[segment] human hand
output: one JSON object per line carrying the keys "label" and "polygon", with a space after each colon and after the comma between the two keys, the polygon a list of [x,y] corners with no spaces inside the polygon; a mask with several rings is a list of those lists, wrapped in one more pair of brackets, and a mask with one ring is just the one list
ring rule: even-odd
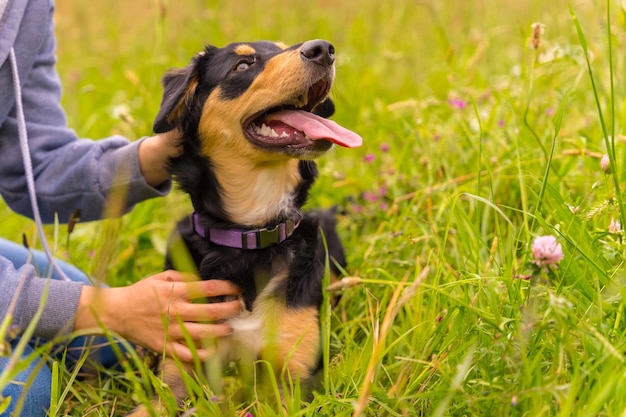
{"label": "human hand", "polygon": [[168,132],[158,134],[144,139],[139,146],[139,163],[141,171],[147,183],[153,186],[157,186],[170,178],[170,174],[167,163],[169,159],[180,155],[182,151],[181,143],[181,133],[177,130],[173,130]]}
{"label": "human hand", "polygon": [[[188,362],[193,360],[192,351],[184,341],[184,334],[188,334],[195,343],[209,338],[221,337],[230,334],[231,329],[227,324],[218,322],[240,313],[243,304],[238,300],[216,303],[195,304],[192,300],[209,297],[239,294],[239,289],[229,281],[215,280],[198,281],[195,276],[170,270],[149,277],[127,287],[111,288],[83,287],[74,325],[74,330],[105,327],[132,342],[159,352],[164,350],[166,354]],[[210,350],[199,347],[195,350],[200,359],[205,360],[210,356]]]}

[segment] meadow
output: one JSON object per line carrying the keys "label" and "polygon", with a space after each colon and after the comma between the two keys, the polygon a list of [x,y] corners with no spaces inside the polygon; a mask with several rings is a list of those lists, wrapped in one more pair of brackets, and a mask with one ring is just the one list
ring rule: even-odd
{"label": "meadow", "polygon": [[[93,2],[64,0],[57,3],[58,68],[64,84],[63,102],[71,125],[81,137],[97,139],[118,133],[133,139],[149,134],[161,99],[160,79],[168,68],[184,66],[204,45],[266,39],[292,44],[315,38],[329,39],[336,46],[337,78],[332,94],[337,110],[333,120],[363,135],[364,145],[357,149],[335,149],[317,162],[321,172],[309,202],[309,207],[339,207],[338,227],[348,255],[347,275],[337,307],[322,309],[325,370],[312,400],[302,401],[298,388],[280,412],[260,397],[243,403],[230,396],[217,401],[203,384],[194,385],[196,394],[189,404],[201,416],[270,416],[275,415],[366,416],[626,416],[626,335],[624,243],[626,169],[626,4],[622,1],[463,0],[309,1],[148,0]],[[76,225],[71,235],[65,226],[48,226],[49,240],[57,242],[57,254],[110,285],[124,285],[161,270],[167,237],[178,218],[191,209],[185,196],[174,190],[167,198],[144,202],[120,219]],[[156,390],[167,402],[167,391],[145,363],[132,357],[122,370],[102,370],[96,380],[80,380],[56,359],[48,359],[56,372],[51,416],[119,416]],[[34,242],[35,226],[1,206],[2,236],[21,242],[23,233]],[[538,266],[531,245],[539,236],[554,236],[564,252],[559,263]]]}

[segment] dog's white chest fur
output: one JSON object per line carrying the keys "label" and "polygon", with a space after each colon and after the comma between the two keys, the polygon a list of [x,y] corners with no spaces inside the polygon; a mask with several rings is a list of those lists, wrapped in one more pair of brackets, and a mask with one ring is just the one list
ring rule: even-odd
{"label": "dog's white chest fur", "polygon": [[256,271],[255,276],[257,287],[263,288],[253,303],[252,311],[245,310],[237,316],[228,320],[228,324],[232,327],[233,331],[231,335],[218,340],[218,348],[224,362],[234,361],[242,357],[257,359],[266,346],[280,338],[277,327],[271,328],[279,322],[279,315],[285,311],[285,299],[279,295],[278,287],[287,277],[286,266],[280,268],[273,267],[271,271]]}

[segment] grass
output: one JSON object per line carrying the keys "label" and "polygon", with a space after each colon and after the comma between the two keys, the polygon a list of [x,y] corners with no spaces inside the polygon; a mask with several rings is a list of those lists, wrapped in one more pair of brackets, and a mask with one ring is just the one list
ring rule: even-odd
{"label": "grass", "polygon": [[[342,290],[341,301],[324,322],[329,364],[313,401],[301,403],[299,390],[285,402],[289,415],[436,416],[623,416],[626,412],[624,269],[623,231],[609,228],[611,221],[626,221],[622,191],[626,177],[625,126],[626,12],[614,1],[439,1],[333,2],[326,0],[169,2],[165,1],[89,2],[66,0],[57,4],[59,67],[65,88],[64,101],[71,126],[83,137],[101,138],[115,132],[135,138],[148,133],[161,98],[160,77],[168,67],[181,66],[207,42],[222,46],[230,41],[268,39],[293,43],[312,38],[330,39],[337,47],[336,121],[362,134],[366,144],[357,150],[337,149],[319,161],[321,175],[311,198],[310,206],[339,205],[345,213],[339,217],[340,232],[348,251],[349,275],[360,279],[356,285]],[[104,278],[112,285],[123,285],[160,270],[167,236],[178,216],[190,210],[185,197],[176,192],[164,199],[145,202],[120,220],[77,225],[70,237],[61,226],[59,255],[93,274],[104,258],[108,264]],[[158,381],[139,360],[130,361],[123,371],[102,370],[98,381],[81,382],[51,358],[55,371],[54,415],[91,416],[119,415],[151,392],[146,380]],[[566,253],[556,270],[539,271],[533,267],[530,247],[535,236],[555,235]],[[32,223],[1,207],[3,235],[18,241],[35,233]],[[271,403],[260,400],[242,404],[227,396],[225,406],[231,415],[275,416]],[[198,415],[222,415],[201,384],[189,381]],[[537,49],[531,47],[532,22],[541,22],[545,29]],[[611,173],[600,170],[600,157],[609,155]],[[167,399],[167,391],[156,382],[154,390]],[[236,378],[227,378],[227,388],[237,384]]]}

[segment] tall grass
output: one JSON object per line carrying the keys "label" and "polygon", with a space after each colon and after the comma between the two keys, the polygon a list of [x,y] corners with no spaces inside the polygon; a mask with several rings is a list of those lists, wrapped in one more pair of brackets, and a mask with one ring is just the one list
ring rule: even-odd
{"label": "tall grass", "polygon": [[[117,132],[134,138],[148,133],[161,98],[160,77],[168,67],[184,65],[206,42],[222,46],[230,41],[268,39],[294,43],[313,38],[330,39],[337,48],[336,121],[362,134],[365,146],[355,150],[337,149],[319,161],[321,175],[311,198],[310,206],[340,205],[339,229],[348,252],[350,282],[335,309],[325,319],[327,366],[322,385],[309,403],[298,390],[284,405],[291,415],[366,416],[446,416],[477,415],[622,416],[626,411],[624,288],[623,237],[624,211],[626,88],[622,75],[626,69],[626,14],[621,3],[596,1],[422,1],[394,0],[383,2],[278,1],[90,2],[66,0],[57,4],[59,65],[65,88],[64,101],[71,125],[84,137],[99,138]],[[166,239],[178,216],[190,210],[186,198],[176,191],[163,200],[145,202],[120,220],[77,225],[59,254],[94,274],[100,246],[115,236],[105,279],[111,285],[124,285],[161,269]],[[56,373],[53,415],[119,415],[156,391],[168,403],[167,390],[139,359],[131,359],[121,371],[103,369],[95,382],[80,381],[49,357]],[[237,389],[237,378],[228,375],[223,409],[200,382],[188,381],[197,415],[278,415],[271,403],[260,399],[242,403],[227,394]],[[557,268],[539,271],[532,264],[531,244],[536,236],[555,235],[566,255]],[[4,209],[3,234],[18,241],[33,230],[30,223]],[[537,21],[545,27],[537,48],[533,48],[531,25]],[[602,155],[609,156],[610,171],[599,168]]]}

